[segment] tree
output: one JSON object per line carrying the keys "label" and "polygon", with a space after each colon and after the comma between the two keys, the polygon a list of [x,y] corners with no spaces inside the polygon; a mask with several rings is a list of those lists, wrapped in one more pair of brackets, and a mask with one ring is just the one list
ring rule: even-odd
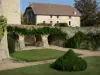
{"label": "tree", "polygon": [[21,15],[21,24],[25,24],[24,18],[22,12]]}
{"label": "tree", "polygon": [[84,26],[92,26],[96,24],[97,22],[96,23],[97,19],[97,15],[99,11],[99,3],[95,0],[75,0],[75,9],[76,7],[78,11],[82,14],[81,19],[81,25]]}

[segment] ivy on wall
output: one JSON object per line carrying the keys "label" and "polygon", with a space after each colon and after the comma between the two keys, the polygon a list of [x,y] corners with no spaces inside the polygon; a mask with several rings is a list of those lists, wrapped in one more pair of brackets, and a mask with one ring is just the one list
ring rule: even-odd
{"label": "ivy on wall", "polygon": [[1,40],[4,34],[5,28],[7,21],[5,17],[4,16],[0,16],[0,40]]}
{"label": "ivy on wall", "polygon": [[44,28],[32,29],[28,29],[15,26],[16,27],[8,26],[7,27],[7,31],[10,32],[15,32],[22,35],[32,35],[30,36],[36,35],[40,35],[53,34],[62,35],[66,35],[66,33],[62,32],[61,29],[57,28],[43,27]]}

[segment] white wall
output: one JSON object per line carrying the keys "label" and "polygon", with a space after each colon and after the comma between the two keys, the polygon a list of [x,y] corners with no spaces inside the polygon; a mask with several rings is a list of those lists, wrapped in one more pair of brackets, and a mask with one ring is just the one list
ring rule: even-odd
{"label": "white wall", "polygon": [[52,19],[50,16],[44,15],[37,15],[36,20],[36,24],[40,23],[44,23],[42,22],[45,21],[45,23],[50,23],[50,21],[52,21],[54,26],[55,22],[56,24],[58,20],[60,24],[61,23],[68,23],[69,26],[69,21],[71,21],[71,25],[72,27],[76,27],[76,26],[80,27],[80,17],[76,17],[72,16],[70,19],[69,16],[59,16],[59,18],[56,17],[58,16],[52,16]]}

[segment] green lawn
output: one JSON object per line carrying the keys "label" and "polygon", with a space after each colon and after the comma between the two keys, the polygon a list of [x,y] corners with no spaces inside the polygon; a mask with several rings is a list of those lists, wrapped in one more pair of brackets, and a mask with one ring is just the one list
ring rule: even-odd
{"label": "green lawn", "polygon": [[45,64],[41,65],[33,66],[22,68],[10,70],[2,71],[0,71],[0,75],[100,75],[100,57],[88,57],[84,59],[87,61],[88,65],[88,69],[82,72],[63,72],[55,70],[50,68],[50,64]]}
{"label": "green lawn", "polygon": [[66,52],[62,51],[59,51],[51,49],[37,49],[35,50],[21,51],[15,52],[11,55],[12,57],[18,59],[23,60],[28,62],[35,61],[46,60],[53,59],[57,58],[61,56]]}

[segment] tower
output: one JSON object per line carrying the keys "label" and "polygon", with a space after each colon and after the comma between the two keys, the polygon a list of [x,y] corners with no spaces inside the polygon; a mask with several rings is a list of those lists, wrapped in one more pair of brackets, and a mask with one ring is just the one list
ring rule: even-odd
{"label": "tower", "polygon": [[21,17],[20,12],[20,0],[0,0],[0,4],[1,2],[0,7],[0,11],[2,11],[1,14],[7,18],[7,24],[16,24],[20,25],[21,23],[21,19],[20,15]]}

